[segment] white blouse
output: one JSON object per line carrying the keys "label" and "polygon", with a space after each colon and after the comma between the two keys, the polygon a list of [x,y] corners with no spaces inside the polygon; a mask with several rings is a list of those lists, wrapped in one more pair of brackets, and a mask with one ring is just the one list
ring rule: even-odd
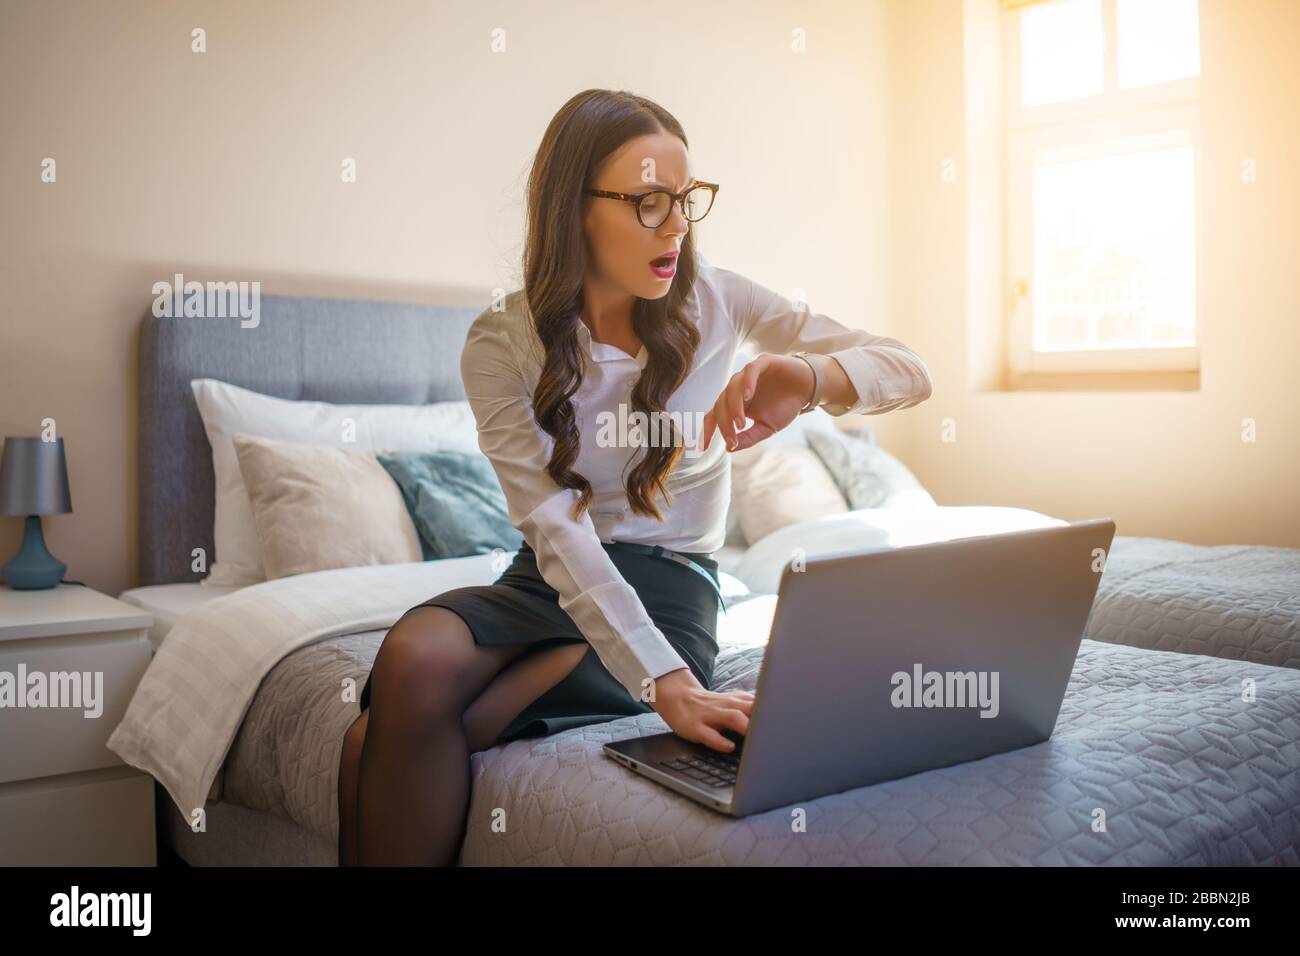
{"label": "white blouse", "polygon": [[545,472],[554,441],[535,421],[532,396],[540,375],[544,351],[533,330],[523,291],[505,296],[502,311],[486,310],[472,322],[461,359],[461,375],[477,425],[480,448],[492,462],[507,500],[510,519],[536,553],[539,571],[606,668],[638,700],[649,680],[687,665],[650,618],[637,593],[623,578],[600,543],[614,540],[650,544],[687,552],[713,552],[724,544],[730,495],[730,458],[720,433],[706,452],[699,453],[698,416],[710,410],[731,377],[736,350],[746,342],[764,352],[786,354],[802,350],[834,357],[845,370],[860,399],[852,406],[822,405],[830,414],[877,414],[918,404],[931,395],[931,377],[922,359],[898,340],[846,327],[735,272],[711,265],[697,253],[700,270],[685,313],[700,329],[700,341],[689,376],[665,404],[687,440],[685,451],[666,481],[673,503],[656,502],[667,520],[630,513],[621,474],[639,448],[617,439],[616,417],[621,402],[630,414],[632,385],[649,358],[644,346],[635,358],[615,346],[594,341],[585,323],[576,323],[584,353],[591,354],[573,401],[581,447],[573,468],[590,482],[594,494],[589,510],[577,521],[570,516],[578,492],[558,487]]}

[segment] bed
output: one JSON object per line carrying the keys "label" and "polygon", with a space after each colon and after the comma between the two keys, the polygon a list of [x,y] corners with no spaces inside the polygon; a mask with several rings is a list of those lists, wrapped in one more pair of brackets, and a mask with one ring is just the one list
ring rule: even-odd
{"label": "bed", "polygon": [[[628,718],[498,747],[472,756],[473,794],[461,865],[588,864],[718,865],[1073,864],[1083,865],[1294,864],[1300,861],[1300,673],[1296,629],[1300,550],[1235,546],[1217,549],[1117,535],[1052,739],[1034,747],[805,802],[806,831],[794,833],[788,808],[731,821],[624,770],[600,752],[605,741],[666,730],[657,714]],[[114,738],[120,756],[158,778],[163,841],[191,865],[337,865],[336,779],[341,738],[358,711],[337,689],[364,681],[387,627],[408,607],[445,588],[494,579],[488,556],[322,572],[219,592],[198,583],[189,557],[196,546],[211,549],[212,465],[188,380],[204,375],[288,399],[414,404],[462,397],[456,361],[474,309],[263,296],[260,326],[241,330],[238,320],[147,317],[141,331],[141,583],[123,597],[158,612],[157,654]],[[713,688],[754,688],[775,596],[759,588],[733,590],[718,629],[721,649]],[[767,581],[772,563],[760,546],[719,555],[737,580]],[[489,823],[499,807],[516,823],[500,834]],[[826,531],[828,553],[842,540],[842,527]],[[180,692],[212,687],[199,705]],[[190,826],[201,806],[204,827]]]}

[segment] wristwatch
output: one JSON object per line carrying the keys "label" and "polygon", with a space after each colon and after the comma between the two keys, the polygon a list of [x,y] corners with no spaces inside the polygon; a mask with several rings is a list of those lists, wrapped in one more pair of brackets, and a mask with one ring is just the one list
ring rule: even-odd
{"label": "wristwatch", "polygon": [[814,374],[814,386],[812,398],[800,410],[800,414],[810,411],[823,404],[823,396],[824,378],[819,363],[812,360],[806,351],[800,351],[792,354],[802,359],[809,365]]}

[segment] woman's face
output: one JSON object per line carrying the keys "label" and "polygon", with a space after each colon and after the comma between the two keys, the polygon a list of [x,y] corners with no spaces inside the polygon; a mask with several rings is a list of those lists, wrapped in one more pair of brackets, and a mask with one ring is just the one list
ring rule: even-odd
{"label": "woman's face", "polygon": [[[667,294],[673,282],[675,267],[657,272],[649,263],[667,254],[677,253],[690,227],[678,203],[674,202],[669,215],[658,228],[645,228],[638,220],[635,204],[607,197],[586,196],[585,229],[596,278],[631,295],[647,299],[657,299]],[[608,159],[596,177],[593,188],[635,195],[658,188],[680,193],[692,180],[686,146],[680,139],[670,133],[654,133],[632,139]]]}

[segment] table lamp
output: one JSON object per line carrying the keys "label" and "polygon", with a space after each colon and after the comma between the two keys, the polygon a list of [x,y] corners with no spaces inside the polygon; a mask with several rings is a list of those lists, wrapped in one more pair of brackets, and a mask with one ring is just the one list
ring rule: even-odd
{"label": "table lamp", "polygon": [[72,512],[63,438],[47,441],[38,437],[6,437],[0,459],[0,514],[26,517],[22,543],[16,555],[0,572],[11,588],[24,590],[54,588],[62,579],[67,567],[48,551],[43,537],[41,515]]}

